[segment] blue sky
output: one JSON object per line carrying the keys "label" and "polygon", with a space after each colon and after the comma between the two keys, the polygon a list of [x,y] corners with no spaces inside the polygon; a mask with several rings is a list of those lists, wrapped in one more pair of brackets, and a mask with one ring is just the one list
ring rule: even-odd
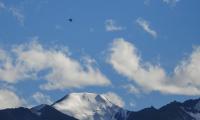
{"label": "blue sky", "polygon": [[[39,1],[31,0],[14,0],[10,1],[4,0],[0,0],[0,56],[0,84],[3,98],[15,96],[17,103],[30,106],[40,104],[39,100],[50,103],[58,99],[71,92],[93,92],[101,94],[111,92],[114,96],[118,95],[125,102],[125,108],[132,110],[138,110],[145,107],[152,106],[159,107],[173,100],[183,101],[192,98],[197,98],[200,93],[199,76],[198,74],[200,66],[199,48],[200,42],[200,20],[199,9],[200,1],[196,0],[189,1],[183,0],[108,0],[103,0],[99,1],[89,0],[80,1],[76,0],[63,0],[57,1],[43,0]],[[72,17],[73,23],[67,20]],[[43,87],[47,84],[52,87]],[[13,106],[8,103],[8,107]],[[4,96],[3,93],[9,92]],[[72,68],[68,67],[72,64]],[[42,57],[46,58],[43,61]]]}

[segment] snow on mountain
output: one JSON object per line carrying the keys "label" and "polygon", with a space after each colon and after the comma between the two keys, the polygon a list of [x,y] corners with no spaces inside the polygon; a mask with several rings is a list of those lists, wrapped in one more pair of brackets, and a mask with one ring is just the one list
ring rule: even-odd
{"label": "snow on mountain", "polygon": [[105,96],[92,93],[71,93],[60,100],[54,103],[52,106],[56,109],[60,111],[65,114],[69,115],[81,120],[117,120],[117,118],[122,118],[126,117],[126,111],[114,104],[105,97]]}
{"label": "snow on mountain", "polygon": [[186,113],[193,117],[195,120],[200,120],[200,99],[195,99],[197,100],[189,100],[184,102],[183,105],[185,107],[183,107]]}
{"label": "snow on mountain", "polygon": [[200,120],[200,113],[187,113],[196,120]]}
{"label": "snow on mountain", "polygon": [[[42,105],[37,106],[30,109],[30,110],[33,114],[37,115],[38,119],[36,120],[78,120],[72,116],[67,115],[57,110],[51,106],[49,105],[42,104]],[[32,118],[28,118],[25,120],[32,120]]]}
{"label": "snow on mountain", "polygon": [[198,111],[199,113],[200,111],[200,101],[198,101],[195,106],[194,109]]}
{"label": "snow on mountain", "polygon": [[53,105],[47,105],[43,104],[32,108],[31,109],[27,108],[21,108],[23,107],[11,109],[0,110],[0,118],[3,120],[200,120],[200,99],[188,100],[184,102],[180,102],[174,101],[158,109],[153,107],[145,108],[139,111],[129,111],[125,110],[117,105],[113,103],[115,97],[113,99],[109,98],[104,95],[100,95],[92,93],[72,93],[55,102]]}

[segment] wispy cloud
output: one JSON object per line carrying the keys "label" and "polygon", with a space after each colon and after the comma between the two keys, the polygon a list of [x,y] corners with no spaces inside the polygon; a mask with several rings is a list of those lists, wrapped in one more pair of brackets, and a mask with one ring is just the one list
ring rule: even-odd
{"label": "wispy cloud", "polygon": [[7,8],[6,7],[4,3],[0,1],[0,10],[3,9]]}
{"label": "wispy cloud", "polygon": [[173,5],[171,6],[178,4],[176,3],[180,2],[180,0],[163,0],[163,2],[169,5]]}
{"label": "wispy cloud", "polygon": [[49,104],[49,105],[53,103],[51,100],[50,96],[46,95],[44,95],[44,94],[40,92],[37,92],[32,95],[32,96],[35,101],[39,104]]}
{"label": "wispy cloud", "polygon": [[114,69],[115,70],[120,74],[127,77],[140,87],[140,91],[141,90],[145,92],[158,91],[162,93],[169,94],[190,95],[200,95],[200,79],[199,81],[200,75],[200,67],[199,69],[200,63],[200,47],[195,48],[193,52],[191,54],[188,59],[180,61],[180,64],[176,66],[174,70],[173,75],[167,75],[166,71],[158,64],[153,65],[149,62],[143,62],[141,57],[142,56],[138,55],[137,49],[133,44],[129,42],[124,40],[123,38],[118,38],[120,39],[115,39],[110,50],[110,52],[108,58],[108,63],[110,63]]}
{"label": "wispy cloud", "polygon": [[142,18],[138,18],[136,21],[137,24],[146,32],[155,38],[157,37],[157,32],[150,27],[150,23],[146,20],[145,20]]}
{"label": "wispy cloud", "polygon": [[128,85],[124,85],[123,88],[127,89],[129,93],[135,94],[139,94],[140,92],[140,90],[133,85],[129,84]]}
{"label": "wispy cloud", "polygon": [[6,9],[4,10],[9,12],[7,13],[11,13],[14,18],[16,18],[17,21],[22,25],[24,25],[24,21],[25,17],[24,14],[23,14],[21,9],[17,7],[15,7],[11,6],[13,7],[7,6],[2,2],[0,0],[0,11],[2,9]]}
{"label": "wispy cloud", "polygon": [[[26,79],[32,80],[38,78],[46,79],[47,83],[40,86],[43,89],[49,90],[60,89],[65,89],[74,87],[95,86],[104,86],[110,84],[110,80],[103,74],[102,74],[100,70],[89,63],[83,65],[77,60],[71,58],[69,52],[65,49],[61,47],[60,49],[53,47],[45,48],[40,44],[36,40],[27,44],[23,44],[13,47],[11,51],[7,51],[3,50],[0,51],[0,80],[10,83],[16,83],[22,80],[28,80]],[[42,71],[47,71],[43,74],[38,75]]]}
{"label": "wispy cloud", "polygon": [[[181,1],[182,0],[160,0],[160,1],[169,6],[173,6],[171,7],[176,6],[177,3]],[[147,5],[148,5],[152,2],[150,1],[156,2],[160,2],[158,1],[148,0],[144,0],[144,4]]]}
{"label": "wispy cloud", "polygon": [[112,32],[115,31],[120,31],[126,29],[124,27],[117,25],[116,21],[113,20],[113,19],[109,19],[105,21],[105,25],[106,31]]}
{"label": "wispy cloud", "polygon": [[21,10],[18,8],[14,7],[10,7],[9,10],[12,14],[17,20],[21,25],[24,25],[24,19],[25,19],[24,15],[23,15]]}

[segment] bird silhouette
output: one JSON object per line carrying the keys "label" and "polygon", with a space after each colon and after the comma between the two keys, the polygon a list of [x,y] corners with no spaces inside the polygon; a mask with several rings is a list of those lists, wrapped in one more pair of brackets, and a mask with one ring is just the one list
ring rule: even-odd
{"label": "bird silhouette", "polygon": [[68,21],[71,22],[74,20],[71,18],[69,18]]}

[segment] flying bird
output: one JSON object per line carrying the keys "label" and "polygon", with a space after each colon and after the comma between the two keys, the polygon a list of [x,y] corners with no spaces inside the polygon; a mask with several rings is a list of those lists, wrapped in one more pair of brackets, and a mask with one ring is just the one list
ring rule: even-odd
{"label": "flying bird", "polygon": [[74,20],[71,18],[69,18],[68,21],[71,22]]}

